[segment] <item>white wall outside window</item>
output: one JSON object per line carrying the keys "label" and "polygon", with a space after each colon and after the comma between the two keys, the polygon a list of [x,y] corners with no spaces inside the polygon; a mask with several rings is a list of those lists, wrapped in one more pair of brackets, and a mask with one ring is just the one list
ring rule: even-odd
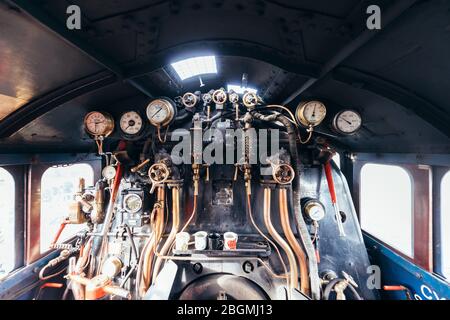
{"label": "white wall outside window", "polygon": [[[92,167],[87,164],[73,164],[75,165],[60,167],[52,167],[46,170],[42,176],[41,183],[41,200],[40,233],[40,243],[41,253],[48,251],[50,245],[62,222],[68,215],[69,204],[73,199],[74,193],[78,190],[79,178],[84,178],[86,187],[92,185],[94,181],[94,175]],[[60,242],[65,241],[84,228],[84,225],[67,225],[65,228],[58,241]]]}
{"label": "white wall outside window", "polygon": [[13,176],[6,170],[0,167],[0,279],[8,274],[9,272],[13,270],[15,262],[15,182]]}
{"label": "white wall outside window", "polygon": [[360,199],[361,213],[360,213],[362,229],[392,247],[398,250],[409,257],[413,257],[413,189],[412,180],[406,170],[398,166],[374,164],[365,164],[361,170]]}

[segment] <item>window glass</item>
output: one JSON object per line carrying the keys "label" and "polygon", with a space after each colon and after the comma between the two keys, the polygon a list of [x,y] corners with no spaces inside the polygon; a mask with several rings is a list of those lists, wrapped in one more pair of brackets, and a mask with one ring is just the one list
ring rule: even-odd
{"label": "window glass", "polygon": [[340,154],[336,152],[332,158],[332,159],[340,170],[341,167],[341,163]]}
{"label": "window glass", "polygon": [[390,246],[413,258],[413,213],[412,184],[411,179],[407,171],[399,166],[372,164],[366,164],[361,171],[361,188],[360,193],[361,215],[361,227],[369,233]]}
{"label": "window glass", "polygon": [[[52,167],[46,170],[43,175],[41,181],[41,205],[40,228],[40,241],[41,253],[48,251],[49,247],[59,228],[63,220],[67,217],[69,204],[73,199],[74,193],[78,190],[79,178],[84,178],[86,187],[92,185],[94,180],[94,175],[92,167],[87,164],[73,164],[75,165],[60,167]],[[68,224],[65,228],[58,241],[65,241],[84,228],[84,225],[72,225]]]}
{"label": "window glass", "polygon": [[13,176],[8,171],[3,168],[0,168],[0,279],[5,276],[11,271],[13,270],[15,263],[15,184]]}
{"label": "window glass", "polygon": [[440,196],[441,200],[441,229],[442,261],[442,267],[443,275],[448,279],[450,279],[450,171],[443,178],[441,184],[441,192]]}

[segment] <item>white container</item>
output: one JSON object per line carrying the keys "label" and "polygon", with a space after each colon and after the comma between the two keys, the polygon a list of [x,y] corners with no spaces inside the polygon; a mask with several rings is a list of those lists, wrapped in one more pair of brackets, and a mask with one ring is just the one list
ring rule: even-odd
{"label": "white container", "polygon": [[176,240],[175,249],[178,251],[187,251],[190,238],[190,237],[189,233],[185,232],[181,232],[176,235]]}
{"label": "white container", "polygon": [[226,232],[224,235],[224,250],[235,250],[237,247],[238,236],[236,233],[232,232]]}
{"label": "white container", "polygon": [[207,246],[207,232],[203,231],[198,231],[198,232],[194,234],[195,242],[195,249],[198,250],[205,250]]}

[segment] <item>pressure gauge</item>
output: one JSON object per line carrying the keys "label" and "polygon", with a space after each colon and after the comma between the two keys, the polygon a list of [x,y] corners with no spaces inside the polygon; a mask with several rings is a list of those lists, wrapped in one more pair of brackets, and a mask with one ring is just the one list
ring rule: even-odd
{"label": "pressure gauge", "polygon": [[325,215],[325,210],[323,204],[318,201],[319,200],[311,199],[306,202],[303,208],[304,212],[305,213],[307,217],[314,221],[319,221],[323,219]]}
{"label": "pressure gauge", "polygon": [[104,136],[104,137],[108,136],[113,132],[114,128],[114,120],[111,115],[105,112],[94,111],[87,114],[84,119],[84,124],[86,132],[94,136]]}
{"label": "pressure gauge", "polygon": [[102,171],[102,175],[105,179],[110,180],[114,179],[116,174],[116,168],[110,165],[105,167],[104,167]]}
{"label": "pressure gauge", "polygon": [[362,124],[362,119],[359,113],[353,110],[343,110],[338,113],[334,118],[332,124],[333,129],[342,134],[349,135],[356,133],[360,128]]}
{"label": "pressure gauge", "polygon": [[165,99],[156,99],[151,102],[147,107],[146,114],[151,124],[157,127],[166,126],[174,119],[175,115],[175,108],[173,104],[169,100]]}
{"label": "pressure gauge", "polygon": [[188,92],[183,95],[182,100],[183,105],[187,108],[193,108],[197,104],[198,100],[197,96],[194,94],[190,92]]}
{"label": "pressure gauge", "polygon": [[234,104],[237,103],[238,103],[239,99],[239,95],[235,92],[231,92],[229,95],[229,101]]}
{"label": "pressure gauge", "polygon": [[319,125],[324,119],[326,115],[326,107],[322,102],[318,101],[309,101],[307,102],[303,102],[298,105],[296,112],[296,117],[300,124],[306,127],[313,127]]}
{"label": "pressure gauge", "polygon": [[222,105],[226,103],[227,100],[227,96],[226,92],[222,89],[221,89],[214,91],[214,93],[212,95],[212,99],[214,103]]}
{"label": "pressure gauge", "polygon": [[124,197],[124,200],[123,205],[125,210],[129,213],[137,213],[143,206],[143,201],[141,197],[139,195],[135,194],[129,194]]}
{"label": "pressure gauge", "polygon": [[130,112],[126,112],[121,116],[120,121],[120,128],[122,132],[128,135],[135,135],[142,131],[144,124],[141,116],[137,112],[133,111],[128,111]]}

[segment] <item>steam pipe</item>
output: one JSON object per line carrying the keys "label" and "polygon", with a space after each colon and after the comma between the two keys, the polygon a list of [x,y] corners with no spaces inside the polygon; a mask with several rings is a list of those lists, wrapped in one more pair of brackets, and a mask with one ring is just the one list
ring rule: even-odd
{"label": "steam pipe", "polygon": [[285,252],[287,256],[289,264],[289,271],[290,281],[289,296],[290,296],[292,288],[298,288],[298,273],[297,264],[293,253],[289,245],[278,233],[274,227],[272,223],[270,214],[271,200],[271,192],[270,188],[265,187],[264,190],[264,219],[266,227],[269,233]]}
{"label": "steam pipe", "polygon": [[[177,234],[179,229],[180,219],[180,190],[179,186],[173,186],[172,189],[172,227],[170,233],[163,246],[160,252],[161,255],[166,255],[173,243]],[[155,264],[154,268],[153,273],[152,283],[154,283],[159,272],[160,267],[163,259],[157,258]]]}
{"label": "steam pipe", "polygon": [[287,200],[287,190],[284,188],[279,188],[279,203],[281,224],[284,232],[284,234],[287,239],[289,244],[294,251],[296,256],[299,263],[300,271],[300,291],[306,295],[309,295],[309,277],[308,273],[307,262],[305,254],[294,235],[291,228],[288,209]]}

